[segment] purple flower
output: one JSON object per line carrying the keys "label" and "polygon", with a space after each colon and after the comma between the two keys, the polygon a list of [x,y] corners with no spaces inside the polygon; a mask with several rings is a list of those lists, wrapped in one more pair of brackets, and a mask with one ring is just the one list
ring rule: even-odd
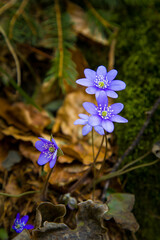
{"label": "purple flower", "polygon": [[19,212],[16,216],[16,218],[12,227],[12,229],[14,229],[17,233],[21,233],[24,229],[33,229],[34,227],[35,226],[26,224],[29,218],[28,215],[23,216],[20,220],[20,214]]}
{"label": "purple flower", "polygon": [[87,112],[91,114],[91,115],[88,120],[88,124],[94,127],[97,126],[102,126],[103,129],[110,133],[113,132],[114,128],[114,126],[113,122],[125,123],[129,121],[117,114],[122,111],[122,110],[124,106],[122,103],[117,103],[113,104],[110,106],[108,106],[108,100],[105,92],[103,90],[98,96],[96,99],[98,104],[98,106],[95,105],[95,104],[88,102],[83,103],[83,106]]}
{"label": "purple flower", "polygon": [[43,165],[47,163],[48,161],[50,165],[50,168],[53,168],[56,162],[57,158],[58,149],[59,149],[54,139],[52,137],[52,141],[47,140],[43,138],[39,138],[40,140],[35,143],[35,146],[41,153],[39,157],[38,162],[39,165]]}
{"label": "purple flower", "polygon": [[99,66],[96,72],[90,69],[85,69],[84,72],[86,78],[83,78],[76,81],[80,85],[88,87],[85,91],[89,94],[96,94],[96,98],[102,90],[106,92],[107,96],[111,97],[112,98],[117,98],[118,96],[118,94],[114,91],[119,91],[125,89],[126,85],[123,81],[119,80],[114,80],[118,72],[114,69],[110,70],[107,74],[107,69],[103,66]]}
{"label": "purple flower", "polygon": [[[79,114],[79,117],[82,119],[78,119],[73,123],[76,125],[80,124],[81,125],[85,125],[82,130],[82,132],[83,136],[87,135],[91,130],[92,132],[92,126],[88,123],[89,117],[88,115],[84,114]],[[94,128],[96,132],[97,132],[101,135],[104,135],[104,131],[102,127],[100,126],[95,126]]]}

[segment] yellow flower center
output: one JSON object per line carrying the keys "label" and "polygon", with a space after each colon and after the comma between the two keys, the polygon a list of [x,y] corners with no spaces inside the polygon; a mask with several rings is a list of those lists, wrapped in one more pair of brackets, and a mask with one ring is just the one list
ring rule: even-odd
{"label": "yellow flower center", "polygon": [[103,81],[101,81],[98,83],[99,87],[104,87],[104,85],[105,85]]}
{"label": "yellow flower center", "polygon": [[49,150],[51,153],[55,151],[55,148],[54,147],[50,147]]}
{"label": "yellow flower center", "polygon": [[107,116],[107,111],[102,111],[102,116],[105,117]]}

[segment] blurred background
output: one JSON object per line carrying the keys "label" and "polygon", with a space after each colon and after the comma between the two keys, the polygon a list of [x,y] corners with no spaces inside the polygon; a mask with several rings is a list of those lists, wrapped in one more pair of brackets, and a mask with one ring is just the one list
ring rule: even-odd
{"label": "blurred background", "polygon": [[[10,193],[17,194],[27,190],[40,188],[38,181],[31,177],[25,188],[18,182],[16,174],[20,162],[26,164],[23,159],[29,159],[29,164],[36,165],[38,153],[33,150],[33,146],[38,136],[48,136],[50,131],[57,137],[62,145],[66,142],[65,157],[62,158],[60,164],[66,167],[65,163],[70,164],[77,158],[82,160],[83,156],[78,156],[80,149],[75,149],[77,139],[82,140],[81,129],[73,126],[73,122],[78,118],[78,114],[82,111],[81,103],[93,96],[82,95],[84,88],[76,85],[75,80],[84,77],[83,71],[86,67],[96,70],[99,65],[103,65],[109,70],[113,68],[118,70],[117,79],[123,80],[127,86],[125,90],[119,93],[119,98],[114,101],[124,103],[123,117],[129,120],[128,124],[116,124],[113,139],[113,147],[116,151],[117,156],[121,156],[134,140],[145,122],[149,113],[160,94],[160,2],[156,0],[78,0],[71,1],[63,0],[1,0],[0,5],[0,164],[0,189]],[[138,239],[153,240],[160,240],[160,183],[159,164],[146,168],[142,168],[118,178],[117,183],[121,190],[135,195],[135,200],[134,214],[141,227],[136,235]],[[151,150],[153,144],[160,140],[160,108],[158,108],[152,117],[138,144],[124,160],[121,166]],[[4,203],[3,220],[0,227],[9,228],[14,209],[8,206],[15,204],[14,200],[8,200]],[[79,177],[82,169],[85,170],[89,160],[85,159],[81,166],[81,170],[77,171],[74,180]],[[26,179],[33,170],[32,165],[27,165],[25,176]],[[155,159],[153,154],[148,154],[144,162],[148,162]],[[64,180],[61,176],[57,175],[57,181],[64,183],[68,178],[68,174]],[[28,211],[32,211],[28,204]],[[100,141],[97,136],[97,144]]]}

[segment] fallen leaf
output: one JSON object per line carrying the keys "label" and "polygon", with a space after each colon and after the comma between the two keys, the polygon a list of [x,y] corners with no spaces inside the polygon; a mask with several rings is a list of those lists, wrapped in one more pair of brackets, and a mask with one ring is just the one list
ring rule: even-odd
{"label": "fallen leaf", "polygon": [[50,119],[45,111],[39,111],[34,107],[32,105],[28,105],[24,103],[20,102],[19,102],[12,104],[11,104],[6,100],[2,98],[0,98],[0,105],[2,106],[1,109],[0,116],[9,124],[7,125],[12,125],[24,131],[26,131],[30,130],[35,133],[38,134],[42,133],[42,132],[46,126],[50,124]]}
{"label": "fallen leaf", "polygon": [[43,202],[38,206],[36,210],[36,214],[35,227],[38,228],[42,227],[44,222],[46,221],[51,222],[57,221],[57,219],[59,219],[63,217],[66,213],[66,209],[64,205],[62,204],[55,205],[49,202]]}
{"label": "fallen leaf", "polygon": [[31,237],[28,230],[24,229],[23,231],[14,238],[11,240],[31,240]]}
{"label": "fallen leaf", "polygon": [[106,220],[110,220],[112,218],[114,219],[116,223],[120,224],[122,228],[127,229],[131,231],[135,232],[138,230],[139,226],[134,216],[131,212],[131,209],[132,211],[135,200],[135,198],[133,194],[119,193],[113,193],[115,194],[110,194],[108,198],[107,197],[109,210],[106,214]]}
{"label": "fallen leaf", "polygon": [[93,34],[92,28],[89,23],[87,17],[86,13],[85,13],[81,7],[74,3],[70,1],[67,1],[67,10],[71,17],[71,21],[73,22],[73,28],[76,33],[76,34],[80,34],[90,39],[91,40],[106,46],[109,44],[108,40],[104,37],[97,27],[95,25],[94,32]]}
{"label": "fallen leaf", "polygon": [[67,240],[73,239],[74,240],[83,240],[88,239],[99,240],[104,239],[105,236],[106,238],[106,230],[104,226],[103,225],[103,219],[105,214],[108,210],[107,204],[95,203],[90,200],[87,201],[78,204],[79,210],[77,214],[77,225],[76,229],[72,230],[65,224],[61,223],[48,222],[46,221],[44,222],[43,227],[33,230],[33,239],[36,240]]}

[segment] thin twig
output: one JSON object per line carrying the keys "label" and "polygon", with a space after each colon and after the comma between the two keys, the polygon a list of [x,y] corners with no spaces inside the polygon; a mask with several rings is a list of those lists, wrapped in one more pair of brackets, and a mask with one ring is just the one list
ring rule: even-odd
{"label": "thin twig", "polygon": [[17,56],[14,50],[14,49],[11,44],[5,32],[1,26],[0,27],[0,31],[4,37],[7,45],[15,61],[17,74],[17,85],[20,86],[21,84],[21,73],[20,64]]}
{"label": "thin twig", "polygon": [[8,197],[17,197],[17,198],[30,194],[38,193],[41,191],[27,191],[29,192],[25,192],[17,195],[5,193],[1,193],[0,191],[0,195]]}
{"label": "thin twig", "polygon": [[55,4],[56,16],[57,21],[58,35],[58,43],[59,55],[60,55],[59,59],[59,63],[58,76],[60,78],[62,78],[63,74],[63,60],[64,56],[62,55],[64,55],[63,50],[63,36],[62,27],[61,16],[61,12],[59,4],[59,0],[55,0]]}
{"label": "thin twig", "polygon": [[23,12],[29,0],[23,0],[20,6],[12,18],[10,22],[9,33],[9,39],[12,39],[12,34],[15,23],[18,18]]}
{"label": "thin twig", "polygon": [[12,0],[10,1],[0,8],[0,16],[2,14],[10,8],[15,4],[17,0]]}

